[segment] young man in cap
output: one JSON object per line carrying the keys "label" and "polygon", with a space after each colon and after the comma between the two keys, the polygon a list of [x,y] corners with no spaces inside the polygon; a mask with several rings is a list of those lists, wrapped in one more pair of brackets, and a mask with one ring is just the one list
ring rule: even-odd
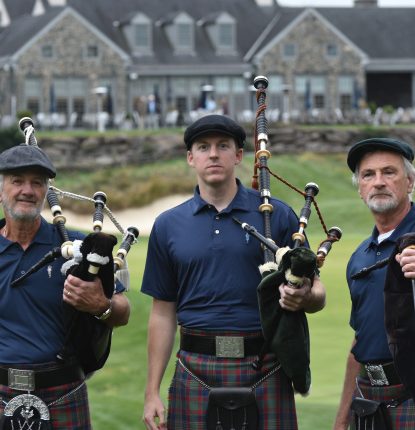
{"label": "young man in cap", "polygon": [[[109,301],[104,294],[101,282],[98,277],[93,281],[87,282],[70,275],[65,279],[60,270],[65,259],[59,258],[28,277],[16,286],[10,286],[11,282],[23,274],[55,247],[60,247],[62,241],[56,226],[47,223],[41,216],[50,179],[56,176],[55,168],[46,154],[39,147],[22,144],[11,148],[0,154],[0,196],[5,218],[0,221],[0,394],[0,408],[1,424],[8,422],[6,428],[37,429],[86,430],[91,428],[84,371],[71,354],[63,362],[56,357],[64,345],[66,335],[63,317],[63,301],[80,311],[89,313],[103,319],[102,323],[112,326],[127,324],[129,315],[129,302],[122,293],[123,287]],[[84,238],[81,233],[68,231],[71,240]]]}
{"label": "young man in cap", "polygon": [[[352,305],[350,324],[355,334],[348,360],[342,397],[334,426],[334,430],[345,430],[351,423],[351,428],[365,428],[373,417],[359,419],[350,411],[353,397],[362,397],[366,399],[385,402],[395,401],[393,407],[387,408],[387,413],[391,419],[393,429],[415,429],[415,410],[413,400],[409,400],[394,367],[392,356],[388,344],[384,321],[384,290],[386,267],[371,271],[356,279],[353,275],[379,261],[389,257],[394,249],[397,239],[405,233],[415,231],[415,209],[411,201],[415,177],[415,170],[412,164],[414,154],[412,149],[408,144],[394,139],[384,138],[373,138],[359,142],[352,146],[348,154],[347,163],[353,174],[353,179],[358,187],[359,195],[372,213],[375,223],[372,235],[360,244],[349,260],[347,268],[347,279],[351,295]],[[415,250],[406,249],[397,257],[405,277],[415,278]],[[359,409],[359,401],[355,399],[353,409]],[[378,423],[373,428],[380,428]]]}
{"label": "young man in cap", "polygon": [[[245,234],[232,218],[236,217],[262,231],[263,219],[259,207],[262,201],[258,192],[245,188],[235,176],[235,168],[242,161],[245,132],[241,126],[227,116],[207,115],[196,121],[186,129],[184,136],[187,152],[187,163],[196,171],[197,185],[193,198],[160,215],[156,220],[151,233],[142,287],[142,292],[153,297],[148,333],[148,376],[143,419],[147,429],[206,430],[206,415],[210,387],[251,387],[256,384],[255,395],[259,410],[259,429],[297,429],[293,390],[291,383],[271,354],[267,356],[261,369],[256,371],[252,365],[263,345],[256,289],[261,279],[258,266],[264,263],[260,244]],[[293,311],[303,309],[310,312],[316,312],[325,306],[325,289],[317,278],[311,288],[309,283],[296,290],[284,285],[280,286],[282,308]],[[279,246],[293,246],[291,235],[298,230],[298,220],[291,208],[279,200],[271,199],[274,210],[271,217],[272,237]],[[164,406],[160,396],[160,385],[172,351],[177,325],[180,325],[180,348],[174,377],[169,392],[169,408],[166,420]],[[222,426],[223,416],[214,419]]]}

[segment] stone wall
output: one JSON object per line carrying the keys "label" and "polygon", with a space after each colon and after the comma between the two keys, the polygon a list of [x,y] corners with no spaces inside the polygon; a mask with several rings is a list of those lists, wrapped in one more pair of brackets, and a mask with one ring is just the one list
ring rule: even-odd
{"label": "stone wall", "polygon": [[[139,165],[146,163],[178,157],[185,157],[185,149],[181,133],[171,133],[150,136],[116,137],[67,137],[54,140],[47,138],[38,138],[39,146],[47,152],[58,169],[77,169],[90,170],[112,166]],[[268,134],[270,142],[269,148],[272,153],[300,153],[304,152],[327,153],[345,153],[352,144],[360,140],[371,137],[392,137],[406,141],[415,148],[415,129],[404,128],[373,130],[342,130],[326,128],[312,129],[307,128],[282,127],[270,129]],[[253,151],[253,136],[248,136],[246,150]]]}

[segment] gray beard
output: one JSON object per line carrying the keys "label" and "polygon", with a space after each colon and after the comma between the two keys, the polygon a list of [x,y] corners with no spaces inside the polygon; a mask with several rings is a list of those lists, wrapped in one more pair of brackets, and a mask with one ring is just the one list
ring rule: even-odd
{"label": "gray beard", "polygon": [[390,197],[388,200],[384,200],[380,201],[375,199],[369,199],[366,204],[371,211],[375,213],[384,213],[394,209],[398,206],[397,202],[394,197]]}

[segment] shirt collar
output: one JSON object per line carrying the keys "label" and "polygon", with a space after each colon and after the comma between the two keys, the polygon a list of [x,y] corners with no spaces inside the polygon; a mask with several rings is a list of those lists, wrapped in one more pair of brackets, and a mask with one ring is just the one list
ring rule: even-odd
{"label": "shirt collar", "polygon": [[[381,242],[394,242],[407,231],[407,227],[412,221],[415,217],[415,207],[412,202],[410,210],[404,218],[389,237]],[[378,230],[375,225],[373,229],[371,237],[367,248],[378,245],[377,239],[379,234]]]}
{"label": "shirt collar", "polygon": [[[235,209],[238,209],[244,211],[249,211],[249,197],[248,190],[243,186],[238,178],[236,178],[236,182],[238,187],[238,190],[234,198],[228,206],[228,207],[223,210],[222,213],[228,213]],[[196,215],[204,209],[210,207],[209,203],[201,198],[200,193],[199,186],[196,186],[195,188],[193,201],[192,202],[193,215]]]}
{"label": "shirt collar", "polygon": [[[52,230],[48,228],[48,224],[46,220],[41,216],[41,223],[39,228],[32,242],[33,243],[40,243],[47,244],[52,243]],[[13,243],[6,239],[2,236],[0,236],[0,252],[2,252]],[[5,223],[5,219],[0,219],[0,228],[4,227]]]}

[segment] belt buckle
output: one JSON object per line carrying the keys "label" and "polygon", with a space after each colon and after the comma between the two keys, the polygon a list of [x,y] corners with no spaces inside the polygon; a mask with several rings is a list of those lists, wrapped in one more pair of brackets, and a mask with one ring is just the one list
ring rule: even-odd
{"label": "belt buckle", "polygon": [[382,365],[365,364],[365,368],[372,386],[385,386],[390,385]]}
{"label": "belt buckle", "polygon": [[216,348],[216,357],[229,358],[244,358],[244,338],[240,336],[215,336]]}
{"label": "belt buckle", "polygon": [[35,374],[34,370],[30,370],[16,369],[8,368],[8,386],[13,389],[21,391],[34,391],[35,387]]}

